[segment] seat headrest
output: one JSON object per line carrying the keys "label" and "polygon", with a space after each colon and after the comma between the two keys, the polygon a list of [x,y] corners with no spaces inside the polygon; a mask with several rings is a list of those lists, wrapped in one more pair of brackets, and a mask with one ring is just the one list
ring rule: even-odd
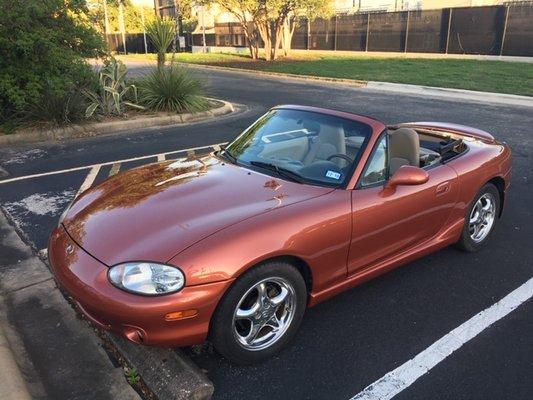
{"label": "seat headrest", "polygon": [[420,162],[420,150],[419,137],[415,130],[408,128],[401,128],[389,133],[389,153],[391,159],[398,158],[407,160],[408,164],[414,166],[419,166]]}

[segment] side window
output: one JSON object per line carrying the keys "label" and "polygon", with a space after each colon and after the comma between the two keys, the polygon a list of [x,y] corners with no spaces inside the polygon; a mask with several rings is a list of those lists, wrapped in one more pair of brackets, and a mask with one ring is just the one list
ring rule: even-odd
{"label": "side window", "polygon": [[363,174],[363,178],[361,182],[361,187],[370,186],[388,180],[388,155],[387,148],[388,144],[387,139],[388,136],[385,132],[381,137],[377,143]]}

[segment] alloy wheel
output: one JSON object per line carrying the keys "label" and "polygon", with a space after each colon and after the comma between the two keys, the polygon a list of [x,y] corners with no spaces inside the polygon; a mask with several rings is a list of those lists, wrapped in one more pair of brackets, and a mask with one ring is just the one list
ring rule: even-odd
{"label": "alloy wheel", "polygon": [[282,337],[289,327],[293,319],[296,303],[296,297],[294,287],[286,279],[279,277],[273,277],[264,279],[252,286],[240,299],[234,312],[233,319],[233,333],[239,344],[248,351],[258,351],[270,347]]}
{"label": "alloy wheel", "polygon": [[491,193],[484,193],[477,201],[472,209],[469,219],[469,230],[470,238],[476,243],[480,243],[487,237],[491,230],[495,220],[496,204],[494,197]]}

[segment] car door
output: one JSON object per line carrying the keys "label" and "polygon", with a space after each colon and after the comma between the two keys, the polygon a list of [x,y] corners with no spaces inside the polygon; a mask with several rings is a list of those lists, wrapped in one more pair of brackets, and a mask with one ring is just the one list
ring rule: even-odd
{"label": "car door", "polygon": [[362,178],[357,186],[352,192],[352,237],[348,260],[348,273],[353,274],[431,239],[443,228],[455,204],[458,194],[457,175],[454,170],[446,165],[438,165],[428,169],[429,179],[425,184],[406,186],[398,186],[391,190],[383,190],[388,177],[388,153],[387,148],[388,136],[385,132],[377,143],[362,174]]}

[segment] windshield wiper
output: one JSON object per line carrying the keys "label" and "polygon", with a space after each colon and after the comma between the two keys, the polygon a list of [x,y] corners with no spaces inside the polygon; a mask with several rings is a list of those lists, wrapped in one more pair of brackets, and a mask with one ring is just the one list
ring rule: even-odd
{"label": "windshield wiper", "polygon": [[305,182],[299,175],[292,171],[288,169],[279,166],[275,164],[266,162],[258,161],[250,161],[251,165],[270,170],[276,172],[280,176],[294,182],[301,183]]}

